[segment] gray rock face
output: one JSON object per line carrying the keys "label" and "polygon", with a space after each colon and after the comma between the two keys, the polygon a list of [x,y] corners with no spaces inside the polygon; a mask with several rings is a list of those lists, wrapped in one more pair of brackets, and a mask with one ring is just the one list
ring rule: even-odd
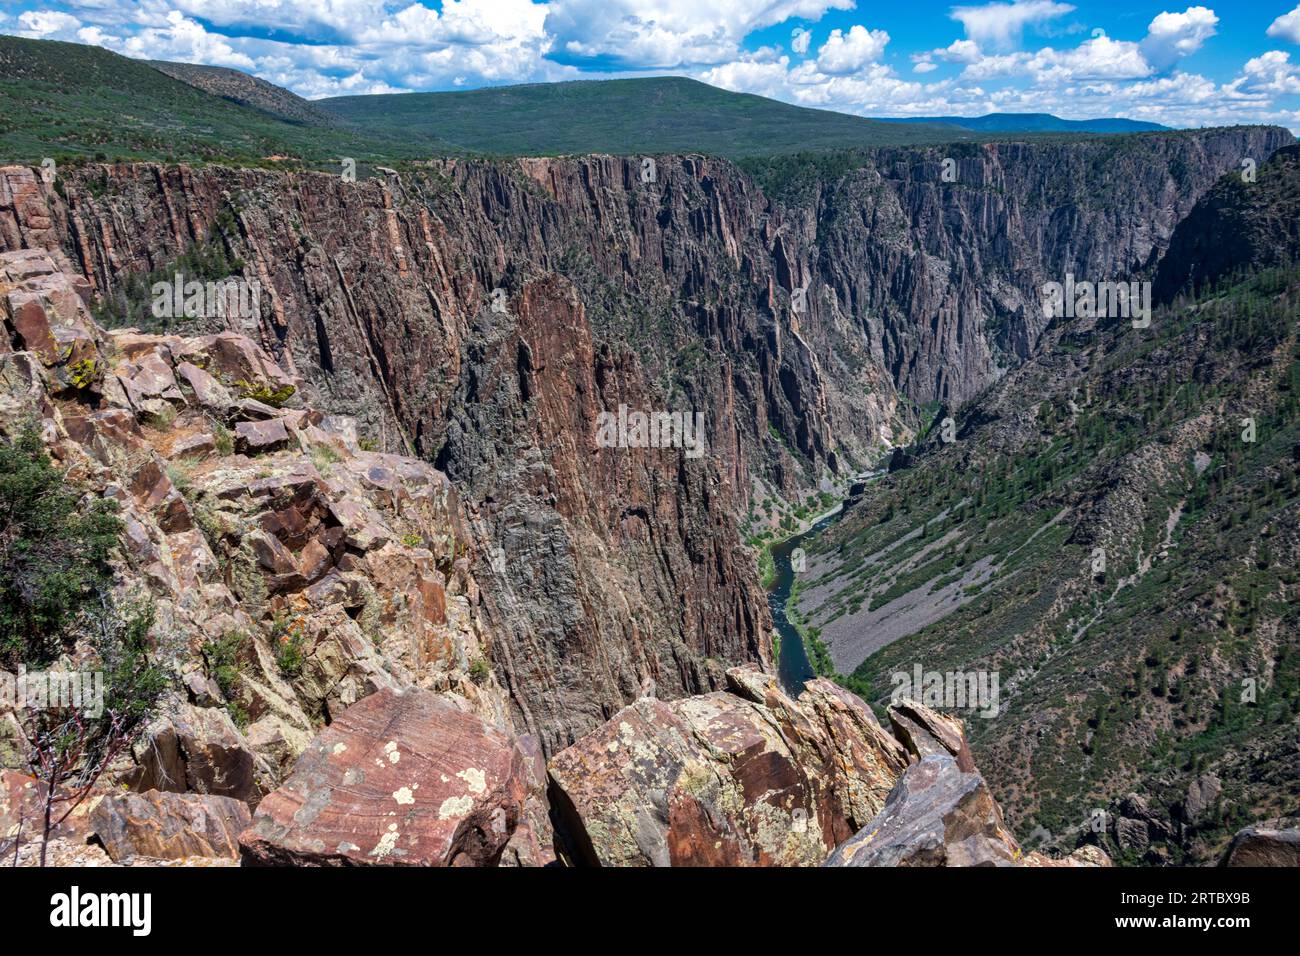
{"label": "gray rock face", "polygon": [[834,850],[825,866],[1013,866],[1021,857],[1018,845],[1003,824],[1001,813],[980,774],[962,772],[954,758],[946,755],[928,755],[907,769],[889,796],[882,811],[864,829]]}

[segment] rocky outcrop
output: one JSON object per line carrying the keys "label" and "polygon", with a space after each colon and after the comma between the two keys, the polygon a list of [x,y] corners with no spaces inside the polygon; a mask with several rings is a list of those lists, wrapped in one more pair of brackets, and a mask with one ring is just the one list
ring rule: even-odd
{"label": "rocky outcrop", "polygon": [[232,798],[191,793],[181,794],[153,790],[145,793],[111,794],[99,799],[89,817],[97,840],[115,863],[138,857],[157,859],[183,859],[206,857],[234,859],[238,857],[238,835],[251,823],[251,814],[246,803]]}
{"label": "rocky outcrop", "polygon": [[1004,824],[998,807],[980,774],[962,771],[952,756],[933,754],[923,757],[905,772],[879,815],[858,834],[835,849],[826,866],[946,866],[1013,865],[1022,853]]}
{"label": "rocky outcrop", "polygon": [[[296,380],[249,338],[230,332],[185,337],[100,329],[87,310],[84,280],[64,273],[43,251],[0,253],[0,433],[10,438],[29,421],[35,421],[56,464],[80,487],[116,501],[123,526],[122,599],[153,603],[157,646],[177,668],[180,690],[112,780],[137,790],[232,798],[252,806],[279,785],[322,725],[374,691],[427,688],[507,733],[513,728],[506,697],[486,664],[491,655],[477,584],[466,559],[468,535],[455,494],[444,476],[423,461],[361,449],[353,422],[303,405]],[[244,425],[275,426],[278,442],[241,447],[236,437]],[[22,741],[5,742],[6,760],[16,760]],[[19,732],[0,712],[7,736]]]}
{"label": "rocky outcrop", "polygon": [[975,773],[975,764],[960,720],[938,713],[910,699],[904,698],[893,703],[888,710],[888,717],[893,733],[916,759],[934,755],[948,755],[955,758],[958,768],[965,773]]}
{"label": "rocky outcrop", "polygon": [[1288,825],[1296,821],[1267,821],[1262,824],[1244,828],[1235,835],[1220,863],[1223,867],[1300,867],[1300,827]]}
{"label": "rocky outcrop", "polygon": [[608,866],[813,865],[877,812],[907,761],[906,753],[879,725],[864,703],[826,680],[811,681],[796,701],[784,693],[773,678],[750,667],[728,671],[729,690],[670,702],[644,696],[550,761],[551,801],[557,818],[557,848],[572,864]]}
{"label": "rocky outcrop", "polygon": [[283,786],[261,801],[251,827],[239,838],[245,864],[259,865],[312,865],[495,866],[521,824],[531,776],[528,756],[509,735],[426,691],[414,688],[401,692],[383,689],[351,706],[312,742]]}
{"label": "rocky outcrop", "polygon": [[1104,853],[1089,847],[1063,859],[1022,853],[982,777],[944,749],[918,757],[907,748],[927,728],[970,758],[961,723],[909,700],[890,710],[891,725],[908,729],[904,741],[888,734],[861,700],[827,680],[811,680],[796,699],[783,692],[773,678],[750,666],[728,671],[728,690],[666,703],[647,694],[551,760],[549,768],[557,853],[562,861],[577,866],[900,866],[1022,865],[1040,867],[1110,865]]}
{"label": "rocky outcrop", "polygon": [[[38,841],[42,825],[47,789],[43,783],[27,774],[10,769],[0,769],[0,861],[9,862],[16,847],[21,854],[23,846]],[[70,846],[84,844],[92,829],[88,821],[89,808],[84,804],[76,808],[52,829],[51,838]],[[63,816],[64,809],[56,803],[56,819]]]}

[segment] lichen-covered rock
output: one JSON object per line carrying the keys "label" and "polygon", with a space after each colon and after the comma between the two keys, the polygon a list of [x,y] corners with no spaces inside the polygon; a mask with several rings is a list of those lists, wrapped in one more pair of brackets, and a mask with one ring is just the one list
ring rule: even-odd
{"label": "lichen-covered rock", "polygon": [[937,866],[1014,865],[1022,856],[1020,848],[1003,823],[1001,812],[980,774],[962,771],[953,757],[945,754],[924,756],[903,774],[880,814],[853,837],[837,847],[826,862],[826,866]]}
{"label": "lichen-covered rock", "polygon": [[90,824],[112,861],[119,862],[135,857],[158,859],[182,859],[198,857],[238,858],[238,836],[253,819],[246,803],[233,798],[191,793],[185,794],[152,790],[142,793],[109,794],[99,800],[90,814]]}
{"label": "lichen-covered rock", "polygon": [[1066,856],[1055,858],[1037,851],[1026,854],[1020,859],[1017,866],[1033,868],[1075,868],[1108,867],[1113,866],[1112,862],[1105,852],[1097,846],[1086,845],[1076,849]]}
{"label": "lichen-covered rock", "polygon": [[495,866],[520,824],[529,790],[529,759],[511,736],[428,692],[410,688],[404,692],[380,691],[354,704],[311,743],[282,787],[262,800],[252,825],[239,837],[245,863],[265,865],[340,865]]}
{"label": "lichen-covered rock", "polygon": [[615,715],[609,722],[550,760],[551,801],[557,816],[557,844],[571,862],[589,865],[816,865],[840,841],[873,816],[908,760],[904,749],[881,729],[863,702],[827,681],[812,681],[796,701],[781,691],[774,678],[751,667],[728,671],[729,690],[667,702],[644,696]]}
{"label": "lichen-covered rock", "polygon": [[[27,774],[9,769],[0,769],[0,853],[12,852],[16,842],[20,848],[40,842],[46,791],[44,783]],[[65,815],[67,805],[56,800],[54,807],[55,824],[50,838],[73,844],[84,843],[92,829],[88,821],[90,805],[84,802]],[[56,792],[56,798],[66,794],[66,789]]]}

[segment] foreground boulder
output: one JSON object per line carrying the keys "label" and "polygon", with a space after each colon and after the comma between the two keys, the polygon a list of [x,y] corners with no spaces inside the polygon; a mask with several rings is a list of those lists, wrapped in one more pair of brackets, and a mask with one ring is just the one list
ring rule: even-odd
{"label": "foreground boulder", "polygon": [[909,768],[891,793],[882,812],[850,840],[838,847],[826,862],[826,866],[931,866],[1014,865],[1022,856],[1018,845],[1003,823],[1001,812],[980,774],[963,772],[954,756],[935,754],[926,756]]}
{"label": "foreground boulder", "polygon": [[1273,867],[1278,866],[1295,867],[1300,866],[1300,827],[1283,828],[1267,824],[1243,828],[1234,837],[1219,865],[1229,867]]}
{"label": "foreground boulder", "polygon": [[101,799],[91,812],[90,819],[96,835],[113,861],[118,862],[138,857],[175,860],[203,857],[236,859],[239,855],[238,836],[251,822],[251,815],[246,804],[233,798],[191,793],[184,794],[154,790],[143,793],[110,794]]}
{"label": "foreground boulder", "polygon": [[520,823],[529,789],[529,758],[509,735],[427,691],[413,688],[404,692],[382,689],[351,706],[307,747],[286,783],[261,801],[252,825],[240,837],[243,861],[255,865],[496,865]]}
{"label": "foreground boulder", "polygon": [[760,865],[817,865],[835,845],[871,819],[908,763],[905,749],[882,729],[865,703],[827,680],[811,681],[796,701],[783,692],[774,678],[750,666],[728,671],[729,690],[670,702],[643,696],[600,728],[551,759],[551,802],[557,818],[557,844],[568,863],[609,866]]}

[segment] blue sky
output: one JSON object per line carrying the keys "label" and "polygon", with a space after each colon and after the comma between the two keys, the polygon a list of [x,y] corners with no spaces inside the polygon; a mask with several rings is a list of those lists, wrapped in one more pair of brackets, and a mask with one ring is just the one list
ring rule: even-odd
{"label": "blue sky", "polygon": [[758,93],[788,102],[866,115],[977,115],[994,111],[1047,111],[1071,118],[1126,116],[1181,126],[1273,121],[1300,133],[1300,0],[1208,0],[1204,4],[1085,0],[1001,0],[991,3],[926,0],[463,0],[296,0],[66,0],[42,3],[0,0],[0,32],[94,43],[127,55],[230,66],[256,74],[310,98],[357,93],[460,89],[502,84],[633,75],[685,74],[728,89]]}

